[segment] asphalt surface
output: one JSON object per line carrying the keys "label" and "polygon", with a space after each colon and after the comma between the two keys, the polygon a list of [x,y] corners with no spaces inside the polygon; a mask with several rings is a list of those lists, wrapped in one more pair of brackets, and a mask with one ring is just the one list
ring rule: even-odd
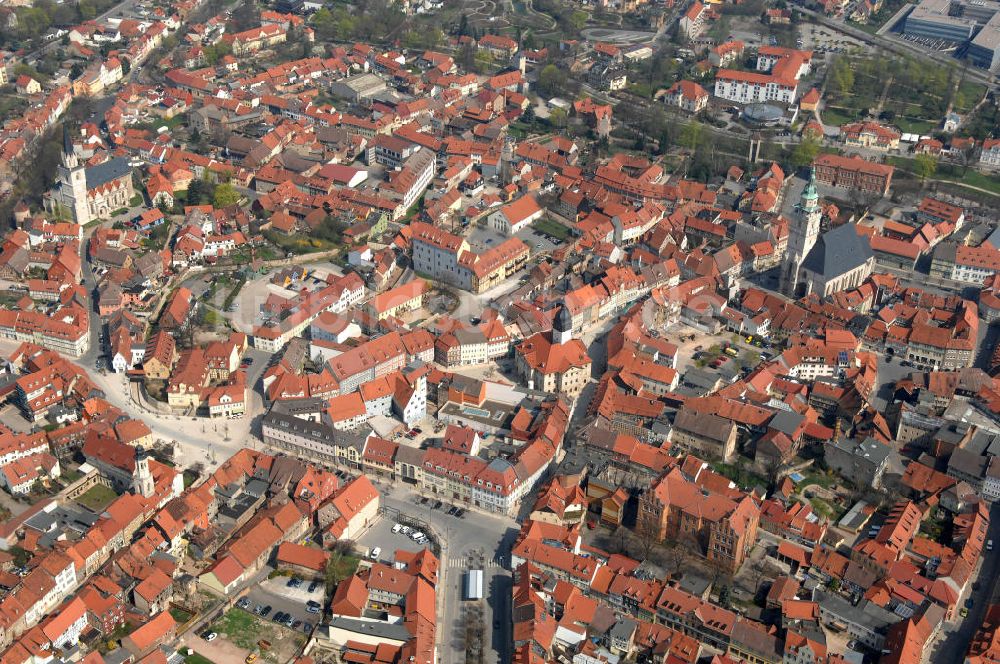
{"label": "asphalt surface", "polygon": [[[323,607],[325,600],[325,587],[322,582],[312,593],[307,592],[311,582],[305,581],[297,588],[287,587],[288,577],[277,577],[273,579],[268,579],[252,588],[246,596],[252,604],[249,610],[253,610],[257,606],[271,606],[272,610],[264,620],[273,621],[277,613],[282,612],[291,614],[294,620],[302,620],[303,626],[307,623],[314,625],[320,622],[322,614],[309,614],[306,609],[306,603],[311,600],[317,602]],[[306,632],[301,625],[298,631]]]}
{"label": "asphalt surface", "polygon": [[[973,603],[966,617],[960,618],[958,623],[946,623],[942,628],[942,634],[924,653],[924,661],[934,664],[956,664],[964,661],[967,648],[976,631],[982,623],[989,604],[1000,601],[1000,588],[997,583],[997,577],[1000,572],[1000,546],[994,546],[993,551],[984,551],[976,578],[978,587],[962,597],[958,605],[963,607],[967,598],[971,598]],[[996,504],[991,507],[988,539],[1000,545],[1000,504]],[[974,584],[969,584],[970,590]]]}
{"label": "asphalt surface", "polygon": [[[510,593],[512,585],[509,553],[519,529],[517,522],[512,518],[467,511],[464,518],[457,518],[446,513],[449,504],[445,500],[442,509],[433,509],[433,500],[424,505],[419,504],[420,495],[409,485],[399,483],[384,490],[384,506],[430,523],[444,543],[445,568],[439,580],[438,592],[443,594],[442,611],[438,621],[441,664],[461,664],[466,660],[463,630],[466,601],[462,592],[466,570],[478,568],[483,570],[484,598],[482,602],[487,639],[484,661],[490,664],[507,662],[510,658]],[[358,543],[364,546],[382,546],[382,559],[391,558],[394,548],[412,549],[412,540],[391,533],[393,518],[387,517],[377,526],[360,538]]]}

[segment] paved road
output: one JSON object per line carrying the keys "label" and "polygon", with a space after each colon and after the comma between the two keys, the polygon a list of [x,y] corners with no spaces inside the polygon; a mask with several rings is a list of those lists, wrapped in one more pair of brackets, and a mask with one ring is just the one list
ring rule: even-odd
{"label": "paved road", "polygon": [[397,484],[385,490],[384,505],[429,522],[442,537],[447,547],[447,566],[439,583],[439,591],[444,593],[444,612],[438,624],[441,630],[442,664],[462,664],[466,658],[462,631],[465,603],[462,586],[470,558],[484,570],[484,620],[488,636],[485,661],[489,664],[508,662],[511,654],[509,646],[510,634],[510,595],[512,579],[509,569],[509,553],[519,529],[517,522],[511,518],[468,511],[463,519],[458,519],[428,505],[419,505],[419,494],[408,485]]}
{"label": "paved road", "polygon": [[[967,597],[972,597],[973,604],[967,616],[956,624],[946,624],[943,633],[930,648],[925,649],[923,661],[935,664],[956,664],[962,662],[969,643],[983,620],[987,606],[1000,600],[1000,590],[997,583],[997,577],[1000,572],[1000,547],[996,546],[993,551],[984,553],[977,577],[977,588],[961,599],[959,606],[963,605]],[[991,508],[988,538],[1000,545],[1000,504],[995,504]]]}
{"label": "paved road", "polygon": [[[319,622],[320,615],[307,613],[306,608],[306,602],[310,600],[318,602],[322,606],[325,602],[325,586],[321,582],[311,594],[308,590],[311,585],[308,581],[296,588],[287,587],[288,577],[275,577],[277,578],[264,580],[252,587],[246,596],[254,606],[271,606],[272,610],[267,617],[262,619],[272,621],[277,613],[282,612],[291,614],[295,620],[299,620],[303,623],[309,623],[313,626]],[[307,632],[300,625],[299,631]]]}
{"label": "paved road", "polygon": [[[52,39],[28,54],[24,54],[24,60],[29,61],[34,58],[38,58],[49,52],[62,46],[61,39]],[[137,0],[127,0],[112,6],[106,11],[95,17],[95,21],[99,23],[111,16],[129,9],[135,5]]]}
{"label": "paved road", "polygon": [[[889,38],[883,35],[873,35],[851,26],[840,20],[836,20],[796,3],[796,10],[810,17],[819,24],[833,29],[869,44],[884,48],[895,53],[931,60],[939,64],[951,67],[959,64],[958,60],[946,55],[930,52],[926,48],[914,43]],[[982,70],[970,67],[966,71],[969,77],[992,88],[996,86],[997,78]]]}
{"label": "paved road", "polygon": [[[113,405],[142,419],[151,429],[155,438],[167,441],[176,441],[175,460],[182,469],[201,462],[211,470],[241,447],[257,445],[260,439],[251,432],[264,410],[263,394],[258,383],[272,356],[252,348],[247,353],[254,361],[248,371],[248,383],[252,386],[247,415],[238,419],[221,421],[156,413],[138,401],[124,377],[113,373],[102,373],[96,369],[96,362],[103,352],[101,341],[103,323],[92,306],[90,313],[91,342],[89,351],[74,361],[87,372]],[[84,248],[83,265],[83,284],[92,299],[96,291],[96,281],[92,265]],[[89,229],[83,243],[85,248],[93,229]]]}

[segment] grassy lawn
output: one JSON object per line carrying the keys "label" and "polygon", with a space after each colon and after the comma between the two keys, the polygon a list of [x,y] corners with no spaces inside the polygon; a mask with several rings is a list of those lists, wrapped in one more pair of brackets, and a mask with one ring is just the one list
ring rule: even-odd
{"label": "grassy lawn", "polygon": [[341,580],[350,577],[356,572],[361,559],[355,556],[345,555],[337,558],[335,553],[328,564],[333,567],[333,574],[337,580]]}
{"label": "grassy lawn", "polygon": [[268,240],[282,249],[293,254],[303,254],[314,253],[332,249],[337,246],[330,242],[318,238],[301,236],[286,236],[282,234],[269,231],[264,234]]}
{"label": "grassy lawn", "polygon": [[810,498],[809,501],[814,510],[821,515],[826,517],[832,521],[838,520],[844,511],[837,506],[819,497]]}
{"label": "grassy lawn", "polygon": [[91,488],[76,500],[79,504],[96,513],[100,513],[112,502],[118,497],[114,491],[102,484],[98,484]]}
{"label": "grassy lawn", "polygon": [[234,645],[247,650],[255,650],[257,646],[257,641],[261,639],[267,626],[250,613],[237,608],[234,608],[227,612],[220,621],[212,626],[211,630],[225,635]]}
{"label": "grassy lawn", "polygon": [[274,260],[281,257],[272,247],[266,245],[256,250],[255,255],[259,260],[266,261]]}
{"label": "grassy lawn", "polygon": [[821,112],[821,116],[824,123],[829,125],[838,126],[851,122],[854,118],[846,113],[845,110],[837,107],[825,106]]}
{"label": "grassy lawn", "polygon": [[827,489],[837,482],[837,477],[817,472],[807,474],[804,476],[803,480],[798,483],[798,486],[806,487],[814,484]]}
{"label": "grassy lawn", "polygon": [[848,21],[847,24],[851,27],[861,30],[869,34],[873,35],[880,29],[880,24],[876,23],[860,23],[853,21]]}
{"label": "grassy lawn", "polygon": [[927,134],[934,131],[938,123],[927,120],[910,118],[903,116],[895,116],[893,122],[899,129],[905,133]]}
{"label": "grassy lawn", "polygon": [[185,664],[214,664],[211,660],[195,652],[185,658]]}
{"label": "grassy lawn", "polygon": [[224,325],[226,321],[222,314],[212,309],[204,308],[202,316],[202,325],[209,327],[219,327]]}
{"label": "grassy lawn", "polygon": [[984,90],[983,86],[971,81],[964,81],[959,87],[959,97],[955,105],[955,111],[961,114],[965,114],[969,112],[981,98],[984,94]]}
{"label": "grassy lawn", "polygon": [[61,473],[61,478],[68,484],[72,483],[83,477],[83,473],[78,470],[74,469],[63,469]]}
{"label": "grassy lawn", "polygon": [[[258,640],[267,640],[273,643],[277,643],[293,634],[290,638],[299,644],[304,643],[304,637],[299,633],[293,633],[270,622],[259,620],[251,613],[235,608],[229,611],[209,629],[223,635],[232,643],[240,648],[256,652],[258,648]],[[273,651],[264,655],[263,659],[273,660]]]}
{"label": "grassy lawn", "polygon": [[743,463],[730,464],[719,462],[714,462],[710,464],[712,469],[716,472],[732,481],[742,488],[752,488],[756,486],[760,486],[767,487],[768,483],[766,478],[752,471]]}
{"label": "grassy lawn", "polygon": [[169,609],[169,612],[176,622],[182,625],[192,618],[192,614],[188,612],[178,608],[174,607]]}
{"label": "grassy lawn", "polygon": [[155,133],[161,127],[167,127],[170,131],[184,124],[185,120],[185,114],[181,113],[169,119],[155,118],[146,123],[134,125],[138,129],[144,129]]}
{"label": "grassy lawn", "polygon": [[545,217],[542,217],[531,225],[537,231],[551,236],[563,241],[568,240],[571,236],[571,232],[567,227],[562,224]]}
{"label": "grassy lawn", "polygon": [[[962,176],[959,170],[948,165],[939,165],[938,170],[931,179],[941,181],[963,184],[985,190],[1000,197],[1000,177],[984,174],[971,168]],[[897,167],[910,172],[914,171],[914,160],[907,157],[889,157],[888,161]]]}
{"label": "grassy lawn", "polygon": [[1000,178],[984,174],[970,168],[964,176],[941,175],[936,178],[939,179],[968,185],[980,188],[991,192],[1000,196]]}

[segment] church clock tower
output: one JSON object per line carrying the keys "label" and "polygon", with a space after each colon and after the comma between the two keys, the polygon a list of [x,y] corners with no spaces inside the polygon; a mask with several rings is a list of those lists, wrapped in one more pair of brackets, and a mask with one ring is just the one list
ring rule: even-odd
{"label": "church clock tower", "polygon": [[800,267],[819,236],[822,212],[818,202],[818,194],[816,184],[815,169],[811,169],[809,182],[803,192],[790,227],[786,254],[781,277],[781,291],[791,297],[795,297],[799,278]]}

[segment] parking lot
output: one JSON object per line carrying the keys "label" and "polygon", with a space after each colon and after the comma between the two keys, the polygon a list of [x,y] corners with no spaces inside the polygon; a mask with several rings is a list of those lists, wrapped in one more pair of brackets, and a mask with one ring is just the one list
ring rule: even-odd
{"label": "parking lot", "polygon": [[561,243],[558,239],[541,233],[535,228],[530,227],[515,234],[531,248],[533,252],[549,252],[558,247]]}
{"label": "parking lot", "polygon": [[[292,629],[307,634],[312,630],[313,626],[320,621],[322,608],[325,602],[325,586],[322,580],[315,581],[305,580],[299,581],[297,587],[288,586],[291,577],[276,577],[264,581],[250,591],[238,606],[257,615],[262,619],[283,624]],[[308,602],[314,602],[321,613],[310,613],[307,609]],[[288,619],[281,620],[286,614]],[[265,610],[270,606],[270,611]]]}
{"label": "parking lot", "polygon": [[[501,234],[489,228],[478,226],[472,229],[467,238],[471,248],[477,252],[484,252],[504,242],[507,238]],[[530,226],[518,232],[516,236],[528,245],[532,252],[549,252],[556,248],[560,243],[558,239],[543,234]]]}
{"label": "parking lot", "polygon": [[[429,543],[415,541],[405,532],[392,532],[396,522],[388,516],[380,520],[358,539],[358,547],[362,553],[371,552],[378,548],[378,559],[384,562],[392,561],[396,550],[415,552],[427,547]],[[457,528],[471,516],[468,512],[461,512],[462,516],[458,516],[457,513],[447,514],[456,507],[442,501],[439,509],[433,506],[438,502],[428,499],[422,504],[418,499],[406,513],[410,517],[422,520],[439,522],[443,519],[451,520]]]}

